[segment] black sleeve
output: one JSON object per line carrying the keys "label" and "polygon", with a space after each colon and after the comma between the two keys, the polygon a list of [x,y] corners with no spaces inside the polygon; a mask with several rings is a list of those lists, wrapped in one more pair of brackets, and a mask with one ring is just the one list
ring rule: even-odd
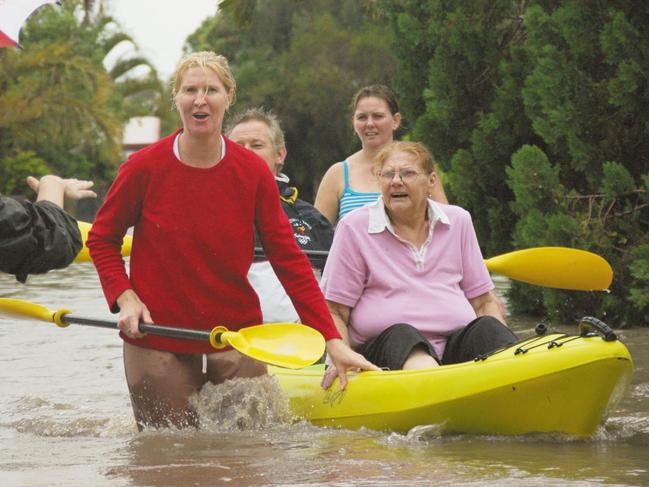
{"label": "black sleeve", "polygon": [[81,249],[83,244],[81,236],[76,220],[56,205],[48,201],[32,202],[19,202],[11,198],[0,196],[0,271],[12,274],[21,282],[25,282],[28,274],[43,273],[68,266]]}

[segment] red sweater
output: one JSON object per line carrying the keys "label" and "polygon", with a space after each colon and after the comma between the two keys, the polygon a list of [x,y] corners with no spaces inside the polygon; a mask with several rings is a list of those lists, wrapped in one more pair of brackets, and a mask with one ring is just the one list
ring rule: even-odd
{"label": "red sweater", "polygon": [[[226,156],[216,166],[206,169],[185,165],[173,155],[175,133],[134,154],[121,166],[92,227],[87,242],[111,311],[117,312],[116,298],[131,287],[149,309],[155,323],[199,329],[210,329],[219,324],[233,330],[263,322],[258,297],[246,278],[254,254],[254,225],[258,230],[265,252],[303,322],[317,329],[328,339],[339,337],[307,259],[296,244],[291,227],[281,207],[276,184],[265,162],[253,153],[226,139]],[[207,342],[183,340],[149,335],[139,341],[121,335],[125,341],[139,346],[184,353],[206,353],[214,351]],[[129,277],[119,251],[123,235],[130,226],[135,226]]]}

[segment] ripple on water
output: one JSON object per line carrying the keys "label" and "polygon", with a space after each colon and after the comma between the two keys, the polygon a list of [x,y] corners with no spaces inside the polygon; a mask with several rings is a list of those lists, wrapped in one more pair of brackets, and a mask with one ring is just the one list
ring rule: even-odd
{"label": "ripple on water", "polygon": [[73,409],[73,406],[68,404],[56,403],[39,397],[29,396],[24,396],[12,402],[15,412],[20,413],[28,413],[32,411],[45,408],[60,409],[60,410]]}
{"label": "ripple on water", "polygon": [[637,398],[649,398],[649,383],[642,383],[634,386],[631,393],[632,397]]}
{"label": "ripple on water", "polygon": [[111,429],[110,424],[111,420],[106,418],[51,418],[39,417],[41,418],[22,419],[13,423],[13,427],[20,433],[27,433],[42,437],[59,437],[63,438],[78,437],[100,437],[107,436],[106,432]]}
{"label": "ripple on water", "polygon": [[603,439],[614,440],[626,440],[643,441],[640,439],[644,438],[644,443],[649,445],[649,417],[646,416],[646,412],[630,413],[622,416],[611,417],[607,423]]}
{"label": "ripple on water", "polygon": [[107,417],[101,413],[88,408],[79,407],[79,405],[49,401],[40,397],[24,396],[12,402],[13,410],[11,416],[14,420],[5,424],[16,431],[41,437],[59,437],[63,438],[78,437],[113,437],[131,434],[134,430],[134,424],[130,414],[125,413],[114,417]]}

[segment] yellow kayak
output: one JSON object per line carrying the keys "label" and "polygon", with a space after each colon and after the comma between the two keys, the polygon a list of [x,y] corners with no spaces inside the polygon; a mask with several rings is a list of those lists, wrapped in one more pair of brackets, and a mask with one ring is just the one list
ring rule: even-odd
{"label": "yellow kayak", "polygon": [[527,340],[480,360],[430,369],[403,371],[366,372],[351,375],[346,390],[341,392],[337,382],[326,392],[319,386],[324,366],[318,365],[299,370],[292,370],[270,367],[270,373],[276,377],[289,398],[291,408],[295,415],[316,425],[352,429],[365,428],[384,431],[406,432],[418,425],[438,425],[440,433],[457,433],[511,435],[531,433],[562,433],[579,436],[591,436],[605,420],[608,412],[621,396],[630,382],[633,366],[631,357],[625,345],[618,340],[606,341],[600,336],[575,336],[560,334],[552,334]]}

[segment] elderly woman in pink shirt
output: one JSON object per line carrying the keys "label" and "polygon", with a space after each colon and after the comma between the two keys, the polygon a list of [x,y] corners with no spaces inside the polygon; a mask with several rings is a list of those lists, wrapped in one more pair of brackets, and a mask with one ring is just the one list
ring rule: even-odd
{"label": "elderly woman in pink shirt", "polygon": [[[430,186],[438,183],[432,156],[422,143],[394,142],[382,149],[375,161],[375,173],[379,181],[381,196],[376,203],[356,210],[339,222],[322,279],[325,297],[335,323],[347,343],[377,366],[394,370],[424,368],[465,361],[515,342],[517,338],[505,324],[502,307],[493,292],[494,287],[483,259],[469,213],[461,207],[437,203],[428,198]],[[323,387],[328,387],[338,371],[330,367],[323,381]]]}

